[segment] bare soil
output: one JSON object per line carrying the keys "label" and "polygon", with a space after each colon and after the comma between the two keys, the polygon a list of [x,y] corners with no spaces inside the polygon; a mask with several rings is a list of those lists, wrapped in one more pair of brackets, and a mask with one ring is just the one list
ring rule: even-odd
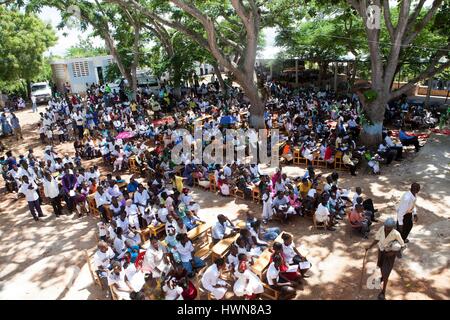
{"label": "bare soil", "polygon": [[[382,175],[374,176],[360,172],[356,179],[343,172],[340,185],[350,188],[361,186],[366,197],[372,198],[381,215],[380,222],[374,225],[369,240],[365,240],[351,230],[345,221],[339,223],[335,232],[314,230],[309,218],[297,218],[289,225],[280,227],[294,234],[296,244],[312,263],[311,276],[297,295],[297,299],[376,299],[379,289],[367,289],[367,282],[376,278],[375,269],[377,254],[375,247],[369,252],[362,282],[362,289],[359,288],[365,246],[372,241],[373,235],[387,217],[395,217],[395,208],[402,193],[408,189],[411,182],[418,181],[422,186],[417,203],[419,219],[410,236],[410,241],[402,259],[398,259],[392,273],[386,296],[387,299],[449,299],[450,293],[449,257],[450,253],[450,184],[449,173],[450,151],[450,136],[432,135],[420,153],[408,152],[406,161],[382,168]],[[2,185],[0,197],[0,293],[0,299],[103,299],[103,294],[92,281],[84,256],[84,248],[92,255],[96,246],[96,219],[90,216],[81,218],[67,215],[56,219],[49,204],[42,207],[46,216],[40,223],[32,220],[24,199],[17,200],[15,194],[6,194]],[[233,219],[243,218],[243,212],[250,210],[260,217],[262,210],[261,205],[246,201],[223,197],[195,188],[191,191],[201,207],[200,215],[203,219],[212,220],[221,212]],[[32,147],[37,155],[42,155],[43,147],[40,143],[37,128],[38,115],[28,109],[18,113],[25,139],[18,144],[12,137],[1,139],[17,156]],[[288,165],[283,170],[291,176],[302,175],[306,169]],[[55,146],[58,152],[73,155],[72,142]]]}

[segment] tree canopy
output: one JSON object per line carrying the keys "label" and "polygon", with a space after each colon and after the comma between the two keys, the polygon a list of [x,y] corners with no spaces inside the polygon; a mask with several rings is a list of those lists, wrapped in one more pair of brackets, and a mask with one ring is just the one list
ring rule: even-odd
{"label": "tree canopy", "polygon": [[0,6],[0,89],[8,91],[13,91],[23,86],[23,81],[45,80],[49,65],[43,55],[48,49],[56,43],[57,38],[54,31],[50,25],[46,24],[33,14],[23,13],[17,10],[9,9],[4,6]]}

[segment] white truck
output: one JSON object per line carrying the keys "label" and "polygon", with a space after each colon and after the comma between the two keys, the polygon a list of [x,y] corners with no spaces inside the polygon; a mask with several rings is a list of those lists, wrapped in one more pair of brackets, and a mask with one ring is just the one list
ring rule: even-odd
{"label": "white truck", "polygon": [[52,96],[52,91],[50,85],[46,82],[39,82],[37,83],[33,83],[31,86],[31,96],[34,96],[36,99],[36,103],[46,103],[51,100]]}
{"label": "white truck", "polygon": [[[160,83],[158,79],[158,78],[146,71],[139,71],[138,69],[137,73],[137,77],[138,87],[144,88],[148,87],[153,94],[157,94],[159,91],[160,87]],[[108,85],[111,89],[112,92],[117,91],[115,92],[119,92],[120,88],[128,85],[127,80],[122,77],[117,79],[113,82],[112,83],[108,83]]]}

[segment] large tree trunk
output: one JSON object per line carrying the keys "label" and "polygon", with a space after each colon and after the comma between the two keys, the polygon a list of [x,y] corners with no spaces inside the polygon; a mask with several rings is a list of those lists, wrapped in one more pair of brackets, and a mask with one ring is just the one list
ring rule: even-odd
{"label": "large tree trunk", "polygon": [[250,106],[249,110],[250,114],[249,123],[251,127],[257,130],[260,129],[265,129],[264,112],[265,108],[265,104],[255,83],[252,76],[246,75],[246,79],[238,79],[241,86],[245,94],[250,102]]}
{"label": "large tree trunk", "polygon": [[379,91],[377,99],[369,103],[365,102],[364,97],[360,97],[361,104],[365,114],[369,119],[371,121],[371,125],[367,124],[363,124],[360,136],[360,142],[367,147],[375,147],[379,145],[382,140],[382,131],[385,108],[386,101],[382,98],[383,96]]}
{"label": "large tree trunk", "polygon": [[226,91],[226,87],[221,73],[219,67],[217,63],[215,63],[213,64],[214,72],[219,82],[220,87],[221,91],[225,92]]}
{"label": "large tree trunk", "polygon": [[180,69],[178,65],[174,64],[173,67],[173,87],[174,85],[173,92],[174,96],[177,100],[181,99],[181,74]]}

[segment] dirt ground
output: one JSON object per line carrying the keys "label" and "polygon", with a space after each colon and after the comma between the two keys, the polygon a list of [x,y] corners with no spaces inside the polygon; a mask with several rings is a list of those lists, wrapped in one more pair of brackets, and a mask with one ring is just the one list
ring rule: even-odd
{"label": "dirt ground", "polygon": [[[361,173],[354,179],[347,173],[342,173],[341,185],[350,188],[361,186],[366,197],[372,198],[381,215],[380,220],[372,229],[369,241],[352,232],[344,220],[337,227],[337,231],[333,232],[313,229],[311,219],[297,218],[289,225],[280,227],[294,234],[297,247],[305,254],[312,263],[311,276],[297,295],[297,299],[376,299],[379,290],[369,283],[376,278],[375,268],[377,251],[374,247],[368,255],[362,282],[362,289],[359,288],[365,246],[372,241],[374,233],[382,226],[382,222],[389,216],[395,217],[395,208],[402,193],[408,189],[411,182],[418,181],[423,186],[417,201],[419,221],[414,227],[410,236],[410,241],[402,259],[398,259],[392,273],[386,296],[387,299],[450,299],[450,273],[449,268],[450,244],[450,183],[449,174],[450,152],[450,136],[432,135],[420,153],[408,152],[406,161],[382,168],[382,175],[376,176]],[[72,215],[63,216],[57,220],[48,205],[43,206],[45,217],[41,222],[32,221],[24,199],[17,200],[15,194],[7,194],[1,184],[0,197],[0,294],[0,299],[76,299],[85,300],[102,299],[102,293],[92,281],[84,256],[85,248],[92,256],[96,245],[96,219],[90,216],[79,219]],[[262,207],[249,201],[226,198],[194,188],[192,192],[201,207],[200,215],[203,219],[212,220],[220,213],[224,213],[233,220],[242,219],[244,210],[250,210],[260,217]],[[11,138],[1,139],[17,155],[32,147],[37,155],[42,155],[43,147],[38,140],[37,125],[38,115],[26,110],[18,113],[25,139],[18,144]],[[302,175],[306,171],[302,167],[288,166],[283,169],[290,176]],[[55,147],[58,152],[73,154],[73,147],[70,142]]]}

